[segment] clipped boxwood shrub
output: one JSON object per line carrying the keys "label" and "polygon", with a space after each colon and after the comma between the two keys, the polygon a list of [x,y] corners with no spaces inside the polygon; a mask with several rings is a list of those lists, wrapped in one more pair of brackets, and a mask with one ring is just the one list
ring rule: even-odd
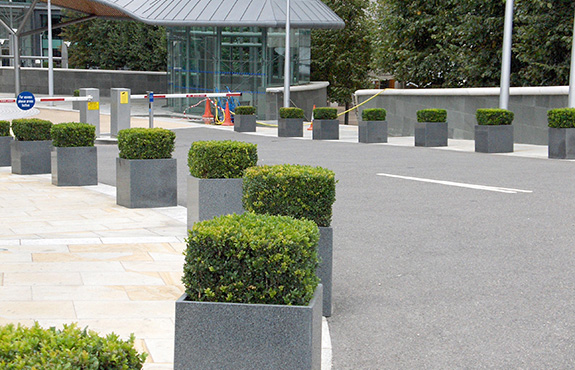
{"label": "clipped boxwood shrub", "polygon": [[333,120],[337,119],[337,108],[323,107],[318,107],[320,108],[315,108],[313,111],[313,116],[315,120]]}
{"label": "clipped boxwood shrub", "polygon": [[79,89],[75,89],[73,92],[73,96],[75,97],[79,97],[80,95],[80,91]]}
{"label": "clipped boxwood shrub", "polygon": [[304,119],[304,113],[303,109],[299,108],[291,107],[283,107],[279,109],[279,112],[280,118],[285,119]]}
{"label": "clipped boxwood shrub", "polygon": [[96,127],[93,125],[85,123],[72,122],[68,123],[63,123],[54,125],[51,130],[51,135],[53,142],[53,146],[58,147],[90,147],[94,146],[95,138],[96,138],[95,131]]}
{"label": "clipped boxwood shrub", "polygon": [[552,128],[575,128],[575,108],[559,108],[557,109],[552,109],[547,112],[548,118],[548,126]]}
{"label": "clipped boxwood shrub", "polygon": [[52,122],[45,120],[30,118],[26,118],[24,119],[14,119],[12,122],[12,130],[16,139],[20,141],[44,141],[51,140],[51,129],[53,125]]}
{"label": "clipped boxwood shrub", "polygon": [[134,335],[127,341],[120,340],[116,334],[110,334],[103,338],[93,331],[85,329],[79,329],[76,324],[66,325],[60,331],[54,328],[44,329],[36,322],[30,329],[19,324],[17,327],[12,324],[0,327],[0,368],[7,369],[141,369],[148,354],[139,354],[134,348]]}
{"label": "clipped boxwood shrub", "polygon": [[446,122],[447,118],[447,111],[444,109],[425,109],[417,111],[417,122],[424,122],[439,123]]}
{"label": "clipped boxwood shrub", "polygon": [[160,128],[131,128],[118,131],[118,136],[119,157],[125,159],[167,159],[171,158],[175,143],[175,133],[169,130]]}
{"label": "clipped boxwood shrub", "polygon": [[11,136],[10,133],[10,122],[8,121],[1,120],[0,123],[0,136]]}
{"label": "clipped boxwood shrub", "polygon": [[478,109],[476,112],[476,118],[478,125],[510,125],[514,118],[514,113],[504,109],[500,109],[491,108],[487,109]]}
{"label": "clipped boxwood shrub", "polygon": [[386,110],[382,108],[367,108],[362,111],[362,120],[365,121],[385,121],[386,119]]}
{"label": "clipped boxwood shrub", "polygon": [[235,114],[238,115],[254,115],[256,112],[256,108],[252,106],[237,106],[235,109]]}
{"label": "clipped boxwood shrub", "polygon": [[197,141],[192,143],[188,155],[188,164],[191,176],[199,178],[209,179],[222,178],[240,178],[244,175],[244,170],[257,164],[257,144],[229,140],[221,141],[213,141]]}
{"label": "clipped boxwood shrub", "polygon": [[303,218],[314,221],[318,226],[326,227],[330,226],[332,215],[332,206],[335,201],[335,189],[336,181],[334,172],[324,168],[300,165],[287,165],[280,165],[253,167],[246,170],[243,182],[243,205],[246,210],[261,214],[282,215],[294,217],[299,219]]}
{"label": "clipped boxwood shrub", "polygon": [[307,305],[310,301],[319,282],[315,272],[318,265],[317,246],[319,238],[319,230],[313,222],[306,220],[297,220],[291,217],[263,215],[245,213],[241,215],[227,215],[194,224],[188,238],[182,282],[190,300],[200,301],[260,304]]}

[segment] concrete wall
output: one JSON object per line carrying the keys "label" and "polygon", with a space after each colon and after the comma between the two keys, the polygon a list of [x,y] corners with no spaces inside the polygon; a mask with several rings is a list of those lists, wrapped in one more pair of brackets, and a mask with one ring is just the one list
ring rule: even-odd
{"label": "concrete wall", "polygon": [[[303,109],[307,120],[311,120],[314,103],[318,107],[327,106],[327,88],[330,84],[327,82],[311,82],[310,84],[299,86],[294,86],[290,88],[290,100],[292,101],[292,105]],[[270,88],[266,89],[266,104],[267,102],[266,117],[267,120],[275,120],[279,118],[279,108],[283,106],[283,87],[279,88]]]}
{"label": "concrete wall", "polygon": [[[63,69],[54,69],[54,94],[59,95],[71,95],[75,89],[84,88],[99,88],[101,96],[110,96],[110,88],[130,88],[133,94],[142,94],[149,90],[159,93],[167,93],[167,72],[159,72],[124,71],[100,70]],[[48,94],[48,69],[34,68],[21,68],[21,91],[29,91],[35,94]],[[14,93],[14,72],[13,67],[0,67],[0,93]]]}
{"label": "concrete wall", "polygon": [[[387,118],[390,136],[413,136],[417,110],[429,108],[439,108],[446,109],[448,114],[449,137],[457,139],[474,139],[475,113],[478,108],[497,108],[499,104],[499,88],[464,88],[460,89],[416,89],[358,90],[356,95],[360,104],[379,92],[381,94],[361,107],[359,116],[364,108],[385,108],[387,112]],[[514,111],[514,142],[521,143],[548,145],[547,111],[554,108],[567,107],[568,87],[532,87],[510,88],[509,110]]]}

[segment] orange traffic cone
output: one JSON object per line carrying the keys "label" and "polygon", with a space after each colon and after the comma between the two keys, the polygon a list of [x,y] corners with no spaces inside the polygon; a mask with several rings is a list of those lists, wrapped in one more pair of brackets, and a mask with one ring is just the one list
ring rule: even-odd
{"label": "orange traffic cone", "polygon": [[234,125],[231,119],[231,114],[229,108],[229,102],[226,102],[226,106],[225,113],[224,121],[222,124],[222,126],[232,126]]}
{"label": "orange traffic cone", "polygon": [[[314,120],[313,111],[312,112],[311,123],[307,130],[311,130],[309,131],[313,130],[313,122]],[[316,105],[313,105],[313,110],[315,110],[316,109]]]}
{"label": "orange traffic cone", "polygon": [[214,117],[211,112],[210,101],[210,100],[208,97],[206,100],[205,111],[204,115],[202,117],[204,121],[205,124],[208,124],[213,122],[213,119]]}

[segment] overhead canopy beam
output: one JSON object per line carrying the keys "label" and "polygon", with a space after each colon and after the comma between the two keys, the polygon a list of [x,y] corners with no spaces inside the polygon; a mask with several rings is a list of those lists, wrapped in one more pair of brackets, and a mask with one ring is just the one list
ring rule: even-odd
{"label": "overhead canopy beam", "polygon": [[[58,29],[71,25],[88,21],[95,19],[100,17],[94,15],[90,15],[85,17],[84,17],[65,22],[59,23],[55,25],[53,25],[52,29]],[[19,36],[23,37],[28,36],[44,32],[48,30],[48,27],[43,27],[24,32]]]}

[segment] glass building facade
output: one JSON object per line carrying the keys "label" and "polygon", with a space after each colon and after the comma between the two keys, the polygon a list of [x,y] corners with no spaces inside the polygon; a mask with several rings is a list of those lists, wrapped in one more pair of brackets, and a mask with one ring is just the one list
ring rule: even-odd
{"label": "glass building facade", "polygon": [[[275,28],[245,27],[241,28],[223,27],[170,27],[168,31],[168,89],[170,93],[235,92],[244,93],[238,102],[242,105],[252,105],[257,107],[258,118],[265,119],[266,105],[266,88],[271,87],[284,86],[285,29]],[[310,29],[293,29],[291,36],[291,68],[292,72],[291,85],[307,84],[310,80],[310,64],[311,60],[310,41]],[[176,111],[182,112],[198,99],[172,99],[170,102]],[[186,111],[186,113],[202,115],[204,107],[200,106]]]}

